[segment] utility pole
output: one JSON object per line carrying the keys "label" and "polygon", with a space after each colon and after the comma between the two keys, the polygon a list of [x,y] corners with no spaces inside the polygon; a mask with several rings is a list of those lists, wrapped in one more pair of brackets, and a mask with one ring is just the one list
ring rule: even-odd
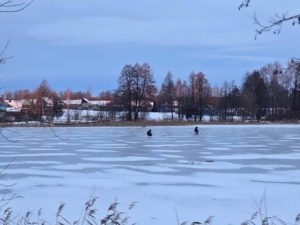
{"label": "utility pole", "polygon": [[67,124],[71,123],[70,122],[70,92],[68,89],[67,96]]}
{"label": "utility pole", "polygon": [[297,115],[297,96],[298,88],[299,84],[298,86],[300,71],[300,59],[292,58],[291,62],[293,67],[295,68],[295,75],[294,82],[293,99],[293,103],[292,108],[294,115],[298,116]]}

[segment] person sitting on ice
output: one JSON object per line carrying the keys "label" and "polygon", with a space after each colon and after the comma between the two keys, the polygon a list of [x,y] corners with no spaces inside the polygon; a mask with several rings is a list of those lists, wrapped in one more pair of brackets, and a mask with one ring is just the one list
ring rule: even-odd
{"label": "person sitting on ice", "polygon": [[196,134],[200,133],[199,132],[197,125],[194,129],[194,133]]}
{"label": "person sitting on ice", "polygon": [[147,131],[147,135],[149,136],[152,136],[152,133],[151,129]]}

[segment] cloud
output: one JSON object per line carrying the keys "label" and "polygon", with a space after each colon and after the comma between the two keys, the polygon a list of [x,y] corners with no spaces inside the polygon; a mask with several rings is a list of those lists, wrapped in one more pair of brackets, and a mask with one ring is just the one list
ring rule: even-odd
{"label": "cloud", "polygon": [[210,57],[218,59],[228,59],[238,61],[256,62],[261,62],[268,63],[278,61],[284,61],[285,59],[274,57],[261,56],[255,55],[211,55]]}
{"label": "cloud", "polygon": [[[282,60],[298,55],[300,33],[297,28],[288,25],[284,26],[282,34],[277,36],[267,33],[255,41],[254,34],[253,13],[257,10],[257,15],[264,21],[277,12],[288,10],[292,13],[300,8],[299,0],[281,1],[268,0],[260,1],[253,1],[249,8],[238,11],[238,6],[241,0],[222,1],[218,0],[191,0],[187,1],[177,0],[94,0],[86,1],[78,0],[43,0],[37,1],[27,9],[19,14],[9,15],[0,14],[1,37],[4,44],[7,39],[11,39],[9,53],[15,57],[11,62],[1,67],[2,72],[8,76],[6,81],[13,86],[16,80],[24,85],[27,76],[39,81],[44,78],[49,80],[60,79],[59,85],[66,87],[74,76],[79,77],[71,85],[86,88],[88,82],[101,86],[113,87],[116,83],[116,79],[124,63],[147,62],[153,67],[157,80],[162,80],[166,72],[170,70],[179,77],[185,78],[193,70],[206,72],[213,83],[225,80],[238,79],[245,71],[255,69],[278,58]],[[102,82],[105,76],[105,84]]]}
{"label": "cloud", "polygon": [[[92,0],[87,3],[80,1],[74,1],[45,0],[38,1],[21,15],[20,14],[15,17],[11,17],[9,22],[0,22],[6,33],[23,38],[31,38],[62,46],[75,46],[117,44],[135,44],[165,46],[201,46],[210,45],[221,46],[225,44],[229,45],[234,42],[245,43],[245,39],[252,41],[252,31],[248,27],[252,22],[247,15],[248,11],[245,13],[238,12],[237,7],[239,0],[234,0],[224,4],[218,1],[204,0],[200,1],[196,0],[187,1],[159,0],[148,0],[144,1],[136,0],[114,0],[106,1]],[[239,15],[239,20],[233,19]],[[223,18],[226,14],[226,20]],[[249,22],[243,23],[248,20]]]}
{"label": "cloud", "polygon": [[278,2],[274,3],[273,0],[252,1],[250,7],[241,11],[236,10],[242,0],[221,1],[213,0],[193,0],[187,1],[175,0],[112,0],[108,1],[100,0],[90,0],[86,2],[75,0],[62,1],[58,0],[37,1],[25,11],[15,16],[9,16],[9,20],[0,14],[0,24],[5,33],[26,38],[32,38],[58,45],[75,46],[117,44],[136,44],[168,46],[220,46],[247,45],[254,42],[253,38],[255,28],[252,17],[254,9],[263,20],[272,16],[277,10],[284,11],[289,5],[291,11],[299,8],[300,4],[298,0],[290,0],[289,4]]}
{"label": "cloud", "polygon": [[45,40],[56,45],[76,46],[85,45],[125,44],[138,44],[162,46],[229,46],[235,44],[240,44],[253,42],[251,31],[239,30],[230,31],[216,28],[201,21],[192,21],[188,19],[178,19],[174,18],[170,19],[154,20],[139,20],[126,18],[108,17],[86,17],[82,18],[78,18],[66,19],[50,23],[32,27],[27,30],[26,34],[31,37],[40,40]]}

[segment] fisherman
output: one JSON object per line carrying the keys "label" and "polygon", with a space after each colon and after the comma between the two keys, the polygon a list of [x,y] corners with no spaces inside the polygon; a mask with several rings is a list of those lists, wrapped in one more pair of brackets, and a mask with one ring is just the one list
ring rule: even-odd
{"label": "fisherman", "polygon": [[194,133],[196,134],[200,133],[199,132],[197,125],[194,129]]}
{"label": "fisherman", "polygon": [[147,135],[149,136],[152,136],[152,133],[151,129],[147,131]]}

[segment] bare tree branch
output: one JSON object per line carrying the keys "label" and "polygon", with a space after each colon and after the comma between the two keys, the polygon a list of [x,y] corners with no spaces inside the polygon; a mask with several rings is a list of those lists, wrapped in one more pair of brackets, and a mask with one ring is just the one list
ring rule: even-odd
{"label": "bare tree branch", "polygon": [[34,0],[28,0],[30,1],[24,0],[26,1],[11,0],[7,0],[3,2],[0,2],[0,13],[12,13],[21,11],[28,7]]}
{"label": "bare tree branch", "polygon": [[2,208],[9,204],[12,200],[23,197],[15,194],[12,195],[6,198],[4,195],[0,200],[0,209],[4,209]]}
{"label": "bare tree branch", "polygon": [[249,6],[251,0],[245,0],[240,4],[238,9],[241,10],[243,8],[245,8]]}
{"label": "bare tree branch", "polygon": [[0,64],[5,64],[7,60],[11,58],[12,57],[6,57],[5,54],[7,50],[9,43],[9,42],[8,40],[4,48],[2,48],[4,49],[0,51]]}
{"label": "bare tree branch", "polygon": [[55,126],[55,124],[51,122],[41,121],[39,121],[41,125],[47,125],[54,136],[59,139],[63,141],[67,141],[69,140],[68,136],[67,138],[65,138],[57,134],[55,130],[54,131],[53,126]]}
{"label": "bare tree branch", "polygon": [[271,17],[268,23],[269,24],[262,24],[258,19],[256,15],[254,16],[254,20],[255,24],[259,27],[255,32],[256,32],[255,37],[256,38],[263,33],[273,31],[274,34],[280,34],[283,23],[287,22],[288,21],[292,21],[292,25],[294,26],[297,24],[299,24],[300,26],[300,14],[297,14],[292,16],[288,16],[288,13],[282,13],[282,15],[276,14],[274,15],[276,16]]}
{"label": "bare tree branch", "polygon": [[0,177],[5,175],[5,172],[7,169],[12,163],[15,159],[17,157],[14,157],[14,158],[10,160],[10,162],[6,165],[5,166],[5,167],[0,170]]}
{"label": "bare tree branch", "polygon": [[51,126],[49,127],[54,136],[59,139],[63,141],[66,141],[70,139],[68,138],[64,138],[58,135],[52,127]]}
{"label": "bare tree branch", "polygon": [[[266,24],[261,23],[259,19],[258,19],[256,15],[254,15],[254,22],[258,27],[255,31],[255,40],[259,36],[266,32],[272,32],[275,34],[280,34],[282,26],[285,23],[290,21],[293,26],[298,25],[300,25],[300,13],[293,15],[289,16],[287,12],[286,13],[276,14],[272,17],[269,20]],[[252,0],[245,0],[239,5],[238,9],[240,10],[249,6]]]}
{"label": "bare tree branch", "polygon": [[[22,1],[18,0],[0,0],[0,13],[13,13],[21,11],[28,7],[30,5],[31,5],[34,0],[26,0]],[[0,50],[0,64],[4,64],[10,57],[5,57],[5,53],[7,49],[9,42],[10,41],[8,41],[5,47],[1,52]]]}
{"label": "bare tree branch", "polygon": [[14,140],[7,137],[3,132],[3,130],[6,130],[10,132],[14,132],[10,130],[9,130],[4,127],[0,127],[0,136],[7,141],[15,143],[19,142],[21,140]]}

